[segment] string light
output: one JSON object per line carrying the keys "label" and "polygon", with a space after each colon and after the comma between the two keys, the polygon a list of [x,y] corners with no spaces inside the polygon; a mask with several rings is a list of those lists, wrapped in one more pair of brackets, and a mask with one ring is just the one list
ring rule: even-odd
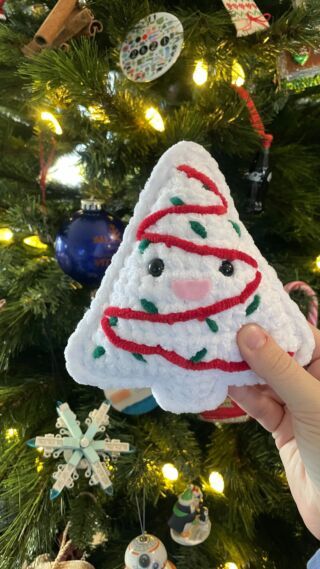
{"label": "string light", "polygon": [[164,132],[165,128],[164,122],[159,112],[156,108],[152,107],[150,107],[146,110],[145,114],[145,118],[154,129],[160,132]]}
{"label": "string light", "polygon": [[44,462],[42,461],[40,457],[36,457],[35,461],[36,471],[39,473],[43,470],[44,466]]}
{"label": "string light", "polygon": [[209,480],[210,487],[217,493],[218,493],[222,494],[224,490],[224,480],[222,476],[219,472],[214,471],[210,473]]}
{"label": "string light", "polygon": [[38,235],[33,235],[23,239],[23,243],[28,246],[42,251],[46,250],[48,247],[48,245],[42,242],[39,237]]}
{"label": "string light", "polygon": [[196,62],[195,67],[193,74],[193,81],[194,81],[196,85],[201,86],[206,83],[206,82],[208,78],[208,65],[202,60],[200,60]]}
{"label": "string light", "polygon": [[92,105],[88,107],[88,111],[91,119],[95,122],[100,122],[104,124],[106,124],[110,123],[110,120],[106,113],[101,105]]}
{"label": "string light", "polygon": [[80,152],[85,151],[85,145],[78,145],[75,150],[71,153],[60,156],[55,163],[51,167],[48,172],[47,181],[51,183],[56,183],[66,185],[69,187],[76,188],[82,185],[85,179],[84,172],[85,174],[84,168],[80,162]]}
{"label": "string light", "polygon": [[16,441],[19,437],[18,434],[18,430],[14,428],[10,428],[6,430],[5,434],[5,438],[7,442],[10,442],[16,439]]}
{"label": "string light", "polygon": [[179,475],[178,471],[174,465],[170,463],[166,463],[162,468],[162,471],[164,478],[170,481],[175,481],[177,480]]}
{"label": "string light", "polygon": [[231,562],[227,562],[224,566],[224,568],[222,569],[238,569],[238,567],[235,563]]}
{"label": "string light", "polygon": [[232,84],[237,86],[238,87],[242,87],[245,82],[245,78],[246,78],[244,70],[240,63],[236,60],[234,60],[232,65],[231,76],[231,82]]}
{"label": "string light", "polygon": [[56,118],[52,113],[47,111],[43,111],[42,113],[41,111],[41,119],[46,122],[47,122],[49,126],[54,133],[60,136],[63,132],[61,127],[60,124]]}
{"label": "string light", "polygon": [[319,271],[320,269],[320,255],[318,256],[317,257],[315,261],[316,266]]}
{"label": "string light", "polygon": [[4,227],[2,228],[0,228],[0,243],[7,243],[11,242],[13,237],[13,233],[10,228]]}

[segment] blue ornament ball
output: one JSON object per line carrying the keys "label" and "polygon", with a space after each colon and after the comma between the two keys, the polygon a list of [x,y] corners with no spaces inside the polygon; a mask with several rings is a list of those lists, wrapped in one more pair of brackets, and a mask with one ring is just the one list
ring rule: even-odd
{"label": "blue ornament ball", "polygon": [[121,242],[124,230],[123,223],[105,211],[97,200],[82,200],[81,205],[81,210],[75,213],[69,222],[62,227],[56,238],[55,245],[56,258],[62,270],[79,283],[95,288],[99,287],[104,274]]}

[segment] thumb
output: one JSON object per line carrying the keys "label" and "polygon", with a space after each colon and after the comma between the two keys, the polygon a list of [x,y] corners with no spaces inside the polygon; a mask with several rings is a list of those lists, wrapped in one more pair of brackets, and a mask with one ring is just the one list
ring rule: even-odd
{"label": "thumb", "polygon": [[305,412],[314,412],[319,410],[319,381],[311,375],[298,364],[295,359],[283,350],[264,329],[256,325],[249,324],[245,326],[239,331],[237,339],[240,351],[244,359],[255,373],[266,381],[269,386],[276,392],[292,412],[302,410]]}
{"label": "thumb", "polygon": [[[238,334],[238,345],[243,357],[249,365],[274,391],[285,403],[292,416],[294,433],[302,462],[310,479],[320,492],[320,455],[318,451],[320,442],[320,382],[297,363],[295,359],[285,352],[279,346],[265,330],[256,325],[247,325],[242,328]],[[298,455],[295,456],[296,466],[292,457],[286,456],[296,447],[287,444],[282,447],[280,451],[284,464],[289,464],[289,468],[295,472],[293,480],[297,477],[298,470],[301,466]],[[300,471],[297,480],[303,480],[303,476]],[[290,485],[293,489],[294,482]]]}

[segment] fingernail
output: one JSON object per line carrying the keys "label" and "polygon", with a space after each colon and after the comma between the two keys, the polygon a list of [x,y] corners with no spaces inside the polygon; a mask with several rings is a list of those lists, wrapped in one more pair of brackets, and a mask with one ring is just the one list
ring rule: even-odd
{"label": "fingernail", "polygon": [[264,330],[259,327],[255,325],[247,325],[242,328],[240,332],[241,338],[241,343],[242,343],[251,350],[255,350],[259,349],[263,347],[267,340],[267,336]]}

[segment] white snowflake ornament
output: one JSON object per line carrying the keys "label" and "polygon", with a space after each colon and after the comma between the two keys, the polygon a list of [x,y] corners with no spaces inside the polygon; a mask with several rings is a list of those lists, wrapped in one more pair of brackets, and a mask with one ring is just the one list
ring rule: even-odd
{"label": "white snowflake ornament", "polygon": [[78,469],[85,469],[85,477],[89,479],[89,486],[100,484],[101,488],[108,494],[112,494],[113,489],[107,459],[113,459],[119,457],[121,453],[131,452],[129,443],[124,443],[105,435],[104,439],[95,439],[96,433],[104,433],[109,423],[109,411],[110,405],[104,402],[100,405],[99,409],[93,410],[85,421],[87,428],[85,432],[81,430],[79,422],[67,403],[58,402],[57,407],[58,418],[55,426],[61,431],[57,435],[47,434],[28,441],[28,446],[43,449],[45,457],[51,457],[58,458],[63,454],[66,463],[59,465],[53,476],[55,483],[49,494],[52,500],[58,497],[64,488],[73,488],[75,480],[79,479]]}
{"label": "white snowflake ornament", "polygon": [[166,410],[177,413],[186,412],[196,413],[217,408],[225,399],[230,385],[240,386],[264,383],[249,367],[240,354],[237,343],[237,333],[244,324],[257,323],[266,329],[280,345],[303,366],[309,364],[314,348],[313,335],[303,315],[284,289],[274,270],[262,256],[245,227],[240,221],[224,177],[216,162],[204,148],[192,142],[180,142],[168,150],[160,159],[140,196],[120,246],[89,309],[69,340],[66,350],[66,365],[71,376],[78,382],[104,388],[150,388],[159,405]]}

